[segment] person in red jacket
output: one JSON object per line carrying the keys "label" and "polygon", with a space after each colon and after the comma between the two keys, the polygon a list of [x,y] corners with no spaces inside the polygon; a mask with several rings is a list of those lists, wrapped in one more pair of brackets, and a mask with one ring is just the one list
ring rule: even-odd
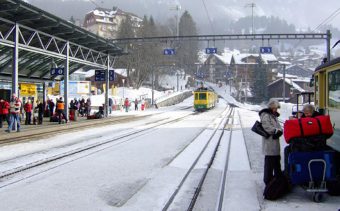
{"label": "person in red jacket", "polygon": [[124,102],[125,110],[127,112],[128,112],[130,104],[129,100],[127,97]]}
{"label": "person in red jacket", "polygon": [[26,116],[25,125],[27,125],[31,124],[32,108],[33,107],[31,102],[29,99],[24,106],[24,109],[26,113]]}
{"label": "person in red jacket", "polygon": [[9,102],[5,101],[4,99],[0,99],[0,128],[4,127],[3,126],[3,121],[6,120],[9,126],[9,110],[10,106]]}
{"label": "person in red jacket", "polygon": [[15,124],[17,125],[16,130],[17,128],[17,132],[20,132],[20,115],[21,103],[20,99],[15,95],[17,94],[13,94],[10,103],[10,123],[8,128],[9,129],[5,131],[10,133],[13,127],[13,124]]}

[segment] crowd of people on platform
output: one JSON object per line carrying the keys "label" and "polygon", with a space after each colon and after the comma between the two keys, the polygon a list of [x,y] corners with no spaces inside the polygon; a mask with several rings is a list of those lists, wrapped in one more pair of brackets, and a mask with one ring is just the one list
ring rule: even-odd
{"label": "crowd of people on platform", "polygon": [[[50,117],[50,121],[62,123],[64,119],[67,124],[68,119],[64,111],[65,105],[62,98],[63,97],[57,98],[55,102],[53,99],[49,99],[45,102],[39,100],[39,99],[34,102],[34,98],[29,98],[23,102],[14,94],[13,94],[9,102],[4,99],[0,99],[0,127],[1,129],[6,121],[8,126],[7,132],[11,132],[14,127],[18,133],[20,130],[20,124],[23,119],[25,125],[42,124],[44,117]],[[119,110],[127,112],[130,110],[131,104],[134,104],[134,110],[136,111],[145,109],[147,105],[144,99],[140,100],[136,99],[131,102],[128,98],[120,99],[117,103],[116,99],[109,98],[109,109],[108,113],[111,114],[113,110]],[[75,98],[70,101],[69,107],[71,115],[75,116],[79,116],[86,117],[91,115],[91,99],[89,98],[85,100],[84,98],[80,99]],[[101,105],[97,113],[104,116],[104,105]],[[13,124],[17,124],[16,126]]]}
{"label": "crowd of people on platform", "polygon": [[50,98],[46,103],[42,102],[44,101],[36,100],[34,104],[34,98],[29,98],[24,102],[21,101],[20,98],[13,94],[9,102],[4,99],[0,99],[0,128],[3,128],[5,122],[7,122],[8,128],[5,132],[11,132],[13,129],[20,133],[21,121],[24,120],[24,125],[30,125],[34,124],[34,125],[43,123],[43,116],[48,117],[59,116],[59,123],[61,123],[61,115],[66,121],[68,121],[66,116],[64,112],[64,103],[62,99],[63,98],[59,98],[55,104]]}
{"label": "crowd of people on platform", "polygon": [[89,97],[86,101],[83,97],[81,100],[77,100],[75,97],[74,100],[71,100],[69,107],[71,109],[78,112],[81,117],[82,115],[82,117],[90,115],[91,111],[91,101]]}

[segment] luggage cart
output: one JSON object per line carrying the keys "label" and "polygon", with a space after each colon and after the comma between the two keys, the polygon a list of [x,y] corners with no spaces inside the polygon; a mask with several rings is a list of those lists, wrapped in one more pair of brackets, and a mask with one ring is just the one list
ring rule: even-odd
{"label": "luggage cart", "polygon": [[[322,201],[323,197],[323,193],[328,192],[328,190],[326,186],[326,182],[325,178],[326,174],[327,165],[324,159],[313,159],[309,161],[308,166],[309,173],[310,179],[308,186],[308,188],[306,188],[306,191],[312,193],[312,200],[317,203]],[[319,162],[323,163],[324,167],[323,170],[323,175],[322,180],[319,185],[316,185],[314,180],[313,179],[313,175],[311,169],[311,163],[313,163],[314,162]]]}
{"label": "luggage cart", "polygon": [[315,152],[294,152],[290,154],[288,159],[289,167],[289,176],[290,180],[293,185],[299,185],[309,193],[311,193],[312,199],[315,202],[321,202],[323,199],[324,193],[328,192],[326,181],[331,180],[335,178],[335,171],[333,163],[334,157],[334,151],[319,151]]}

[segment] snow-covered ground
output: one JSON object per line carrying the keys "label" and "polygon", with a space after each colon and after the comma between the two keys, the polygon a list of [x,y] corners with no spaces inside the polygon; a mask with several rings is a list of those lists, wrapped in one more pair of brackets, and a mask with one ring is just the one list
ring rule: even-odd
{"label": "snow-covered ground", "polygon": [[[138,115],[155,114],[136,121],[98,127],[87,130],[67,133],[37,141],[33,141],[0,147],[0,172],[73,150],[78,148],[113,139],[117,140],[107,145],[73,156],[0,180],[0,210],[161,210],[208,140],[226,112],[227,102],[221,100],[214,109],[193,115],[193,109],[180,110],[193,104],[192,97],[179,104],[165,108],[126,112],[115,111],[114,115]],[[235,110],[233,124],[228,126],[233,128],[232,138],[229,139],[230,131],[226,128],[215,160],[209,173],[196,206],[196,210],[215,210],[216,191],[219,187],[225,165],[224,161],[229,157],[223,205],[225,210],[308,210],[312,211],[323,210],[338,210],[340,206],[340,197],[326,196],[326,201],[322,203],[313,203],[302,188],[296,187],[290,194],[274,202],[263,200],[262,195],[264,185],[262,181],[264,158],[262,154],[261,137],[253,133],[250,129],[254,122],[259,119],[258,112],[260,106],[239,103],[228,94],[229,87],[218,87],[214,84],[210,84],[225,100],[240,107]],[[201,159],[193,169],[194,174],[185,190],[193,190],[191,186],[202,172],[218,139],[212,139]],[[119,137],[151,126],[164,121],[168,121],[185,115],[189,116],[177,121],[156,127],[141,134],[118,139]],[[182,203],[186,201],[191,192],[185,191],[179,193],[180,198],[174,206],[174,210],[183,210]],[[281,119],[286,120],[291,113],[292,104],[281,104]],[[285,142],[281,139],[282,159]]]}
{"label": "snow-covered ground", "polygon": [[[187,146],[193,141],[194,137],[214,121],[224,110],[225,106],[221,103],[219,107],[210,112],[194,115],[174,123],[161,126],[141,136],[132,138],[121,144],[117,144],[74,158],[55,164],[43,166],[36,172],[25,172],[19,175],[23,180],[19,181],[9,177],[10,182],[2,181],[0,187],[0,210],[109,210],[120,207],[126,210],[151,210],[147,207],[157,206],[157,202],[162,202],[166,194],[155,199],[153,192],[148,192],[152,205],[145,200],[142,204],[137,202],[134,196],[143,192],[145,186]],[[97,141],[104,138],[109,139],[115,134],[139,126],[127,125],[120,125],[108,126],[83,133],[75,133],[54,137],[54,140],[47,141],[52,147],[60,149],[64,147],[51,144],[53,142],[63,141],[67,136],[79,141],[87,136],[91,138],[88,142],[92,140]],[[49,154],[55,150],[39,149],[39,154]],[[22,148],[15,145],[6,157],[10,158],[12,153],[16,153],[14,148]],[[26,144],[26,148],[40,148],[34,143]],[[176,111],[170,111],[165,114],[172,118],[176,115]],[[181,115],[185,113],[190,114],[192,110],[180,111]],[[3,165],[9,165],[17,160],[12,159]],[[176,181],[171,181],[172,186],[176,186]],[[175,169],[169,176],[177,174]],[[148,125],[148,121],[144,121],[144,126]],[[162,188],[162,183],[156,185]],[[187,101],[192,102],[192,98]]]}

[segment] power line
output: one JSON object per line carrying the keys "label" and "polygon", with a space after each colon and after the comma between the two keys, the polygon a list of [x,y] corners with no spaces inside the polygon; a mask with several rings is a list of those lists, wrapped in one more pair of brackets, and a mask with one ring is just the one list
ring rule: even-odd
{"label": "power line", "polygon": [[[97,2],[96,4],[95,0],[88,0],[97,7],[100,8],[101,7]],[[101,1],[101,4],[104,4],[104,1]]]}
{"label": "power line", "polygon": [[202,0],[203,5],[205,9],[205,11],[209,21],[213,34],[215,34],[215,32],[213,24],[208,11],[204,0]]}
{"label": "power line", "polygon": [[317,29],[328,22],[332,20],[339,14],[340,14],[340,7],[337,9],[330,15],[319,24],[313,31],[317,30]]}
{"label": "power line", "polygon": [[[340,7],[337,9],[330,15],[319,24],[316,28],[311,31],[314,32],[322,26],[328,23],[333,20],[336,16],[340,14]],[[293,47],[295,48],[299,45],[301,44],[302,40],[298,40],[300,41]]]}

